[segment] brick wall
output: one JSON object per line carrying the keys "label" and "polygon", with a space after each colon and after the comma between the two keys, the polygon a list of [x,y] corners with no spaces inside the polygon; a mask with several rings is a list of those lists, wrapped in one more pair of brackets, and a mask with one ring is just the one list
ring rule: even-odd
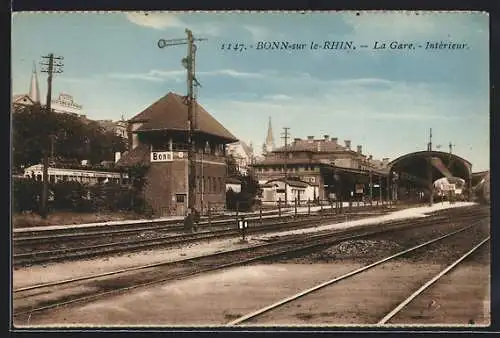
{"label": "brick wall", "polygon": [[[225,190],[226,166],[224,162],[217,164],[203,162],[203,175],[202,172],[201,163],[197,163],[196,178],[196,190],[197,194],[196,203],[196,207],[201,211],[202,184],[201,186],[203,176],[203,210],[206,210],[209,202],[212,208],[223,208],[225,204]],[[218,161],[210,161],[214,163]]]}
{"label": "brick wall", "polygon": [[[159,216],[178,215],[185,215],[187,208],[187,196],[188,188],[187,183],[188,161],[185,159],[177,159],[172,162],[164,162],[152,163],[146,175],[148,183],[145,189],[145,197],[147,201],[152,208],[155,215]],[[203,167],[204,187],[203,201],[205,210],[209,202],[216,208],[223,208],[225,204],[225,188],[226,166],[223,162],[220,164],[204,163]],[[201,165],[197,164],[196,176],[197,186],[196,208],[201,211]]]}
{"label": "brick wall", "polygon": [[164,216],[172,212],[171,208],[172,202],[171,200],[172,196],[171,175],[173,163],[152,163],[145,177],[148,180],[144,190],[146,200],[152,208],[155,215]]}

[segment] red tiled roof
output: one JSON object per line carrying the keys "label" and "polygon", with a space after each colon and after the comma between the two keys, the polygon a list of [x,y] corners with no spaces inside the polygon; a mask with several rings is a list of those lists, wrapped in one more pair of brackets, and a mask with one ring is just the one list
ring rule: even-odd
{"label": "red tiled roof", "polygon": [[[138,114],[129,120],[129,122],[146,122],[136,131],[167,130],[187,130],[188,114],[188,108],[184,101],[184,97],[174,93],[170,92],[155,102]],[[197,129],[202,132],[220,137],[230,142],[238,141],[239,140],[223,126],[200,105],[196,103],[195,109]]]}
{"label": "red tiled roof", "polygon": [[[286,149],[287,151],[296,152],[302,151],[313,152],[326,152],[345,151],[349,151],[346,148],[333,141],[317,140],[298,140],[300,141],[295,141],[287,146]],[[273,152],[285,152],[285,146],[273,150]]]}
{"label": "red tiled roof", "polygon": [[[307,165],[312,164],[325,164],[324,162],[317,160],[312,160],[305,158],[293,158],[291,159],[287,159],[287,161],[286,161],[288,165],[301,164]],[[265,158],[265,159],[259,162],[252,165],[252,166],[256,166],[277,165],[283,165],[285,161],[283,158]]]}
{"label": "red tiled roof", "polygon": [[150,150],[149,146],[144,144],[140,144],[135,148],[123,154],[119,161],[114,165],[117,167],[127,167],[132,166],[138,164],[143,164],[147,165],[150,164]]}
{"label": "red tiled roof", "polygon": [[[305,188],[311,185],[307,183],[302,181],[294,180],[286,180],[286,182],[289,186],[296,187]],[[265,183],[266,187],[270,187],[272,186],[272,182],[280,181],[281,182],[285,182],[285,180],[283,179],[274,179]]]}

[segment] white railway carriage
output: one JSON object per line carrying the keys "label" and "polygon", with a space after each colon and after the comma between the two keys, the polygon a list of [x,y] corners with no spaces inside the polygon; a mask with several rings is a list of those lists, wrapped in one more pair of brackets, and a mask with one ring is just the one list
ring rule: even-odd
{"label": "white railway carriage", "polygon": [[[117,183],[126,183],[128,179],[128,175],[124,173],[108,171],[103,171],[79,169],[60,168],[54,167],[49,167],[48,170],[49,182],[54,183],[58,182],[75,181],[82,183],[91,184],[106,183],[110,182]],[[38,164],[29,167],[24,170],[24,177],[31,178],[42,181],[43,179],[43,164]]]}

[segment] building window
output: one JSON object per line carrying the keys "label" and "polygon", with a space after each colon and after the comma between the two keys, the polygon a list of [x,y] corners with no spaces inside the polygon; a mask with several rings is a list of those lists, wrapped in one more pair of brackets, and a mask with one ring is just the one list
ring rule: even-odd
{"label": "building window", "polygon": [[183,194],[176,194],[176,202],[179,203],[185,203],[185,196],[187,195]]}

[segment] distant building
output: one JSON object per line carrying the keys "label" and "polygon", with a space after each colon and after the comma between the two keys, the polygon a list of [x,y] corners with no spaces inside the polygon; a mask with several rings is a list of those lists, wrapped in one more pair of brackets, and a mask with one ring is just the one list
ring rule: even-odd
{"label": "distant building", "polygon": [[[17,107],[30,106],[37,104],[41,104],[39,85],[35,63],[33,63],[33,70],[31,76],[30,86],[28,94],[14,94],[12,100],[12,104],[15,112]],[[51,110],[57,113],[71,114],[85,120],[86,120],[86,115],[84,114],[82,105],[76,103],[71,95],[61,92],[57,98],[51,100]]]}
{"label": "distant building", "polygon": [[261,185],[262,193],[262,198],[261,200],[263,204],[270,204],[274,205],[277,201],[285,201],[285,191],[287,191],[287,198],[293,201],[298,200],[299,205],[307,201],[314,201],[319,196],[318,185],[312,183],[301,181],[297,179],[290,179],[286,181],[283,179],[276,179],[274,180],[270,180]]}
{"label": "distant building", "polygon": [[462,194],[465,187],[465,180],[457,177],[452,177],[448,178],[446,177],[442,177],[434,182],[434,186],[435,192],[438,196],[447,196],[450,192],[456,195]]}
{"label": "distant building", "polygon": [[271,117],[269,117],[268,127],[267,132],[266,138],[262,148],[262,153],[264,156],[269,153],[273,151],[275,148],[275,144],[272,127],[271,121]]}
{"label": "distant building", "polygon": [[[345,140],[343,145],[339,145],[338,138],[325,135],[323,139],[315,139],[314,136],[309,136],[305,139],[296,138],[286,147],[280,147],[266,154],[263,159],[253,164],[254,172],[261,186],[265,187],[271,182],[279,180],[283,183],[285,179],[295,182],[304,182],[316,188],[311,190],[317,199],[326,199],[331,196],[342,197],[346,200],[352,197],[360,198],[367,195],[369,191],[374,195],[374,188],[381,189],[382,178],[387,176],[389,159],[385,158],[381,161],[376,161],[372,157],[363,154],[361,145],[358,145],[355,151],[351,149],[351,140]],[[290,202],[294,195],[286,194]]]}
{"label": "distant building", "polygon": [[103,129],[107,131],[112,132],[116,135],[121,137],[124,139],[128,139],[128,124],[126,120],[125,120],[122,115],[122,119],[117,121],[109,120],[96,120],[96,121]]}
{"label": "distant building", "polygon": [[234,143],[229,144],[226,146],[227,150],[227,154],[233,157],[236,163],[239,173],[243,175],[248,175],[249,166],[254,163],[254,156],[253,147],[248,145],[244,141],[239,141]]}
{"label": "distant building", "polygon": [[51,104],[51,108],[54,112],[59,113],[63,113],[68,114],[79,117],[85,120],[86,116],[83,112],[83,106],[75,102],[72,95],[64,93],[60,93],[56,99],[52,99]]}
{"label": "distant building", "polygon": [[40,104],[40,94],[38,81],[35,62],[33,64],[33,69],[30,84],[29,93],[25,94],[19,94],[13,95],[12,102],[14,108],[17,106],[30,106],[36,104]]}

